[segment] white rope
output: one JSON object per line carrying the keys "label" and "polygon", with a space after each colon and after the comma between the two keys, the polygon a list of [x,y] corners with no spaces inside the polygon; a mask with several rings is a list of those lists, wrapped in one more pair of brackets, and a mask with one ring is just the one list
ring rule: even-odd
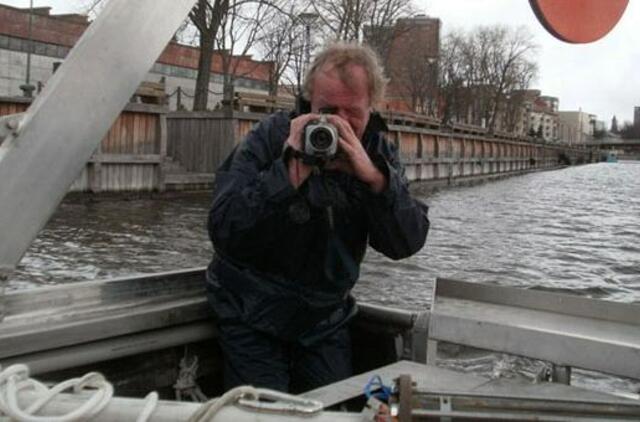
{"label": "white rope", "polygon": [[203,393],[197,383],[198,357],[195,355],[190,364],[187,353],[187,348],[185,345],[185,352],[179,364],[180,368],[178,378],[173,387],[175,391],[176,400],[181,401],[185,398],[189,397],[191,401],[204,403],[208,400],[207,396]]}
{"label": "white rope", "polygon": [[[112,386],[101,373],[92,372],[81,377],[64,381],[51,388],[29,377],[29,370],[26,365],[18,364],[4,369],[0,366],[0,416],[5,415],[18,422],[67,422],[92,419],[106,407],[112,399],[114,391]],[[64,415],[58,416],[44,415],[40,416],[34,415],[58,395],[71,388],[77,394],[87,391],[93,391],[86,401],[76,409]],[[157,407],[158,395],[155,391],[146,396],[144,407],[135,422],[146,422]],[[32,390],[40,397],[25,409],[20,407],[18,399],[20,391]]]}
{"label": "white rope", "polygon": [[136,420],[136,422],[146,422],[155,410],[157,406],[159,397],[157,392],[154,391],[148,394],[145,398],[145,404],[142,411]]}
{"label": "white rope", "polygon": [[[29,377],[29,370],[27,366],[19,364],[11,366],[0,372],[0,413],[4,414],[17,421],[24,422],[68,422],[83,419],[90,419],[104,409],[113,395],[113,388],[100,373],[89,373],[82,377],[68,380],[60,383],[50,389],[43,384]],[[65,415],[59,416],[35,416],[37,412],[60,393],[72,388],[75,393],[79,393],[90,388],[95,389],[93,394],[78,408]],[[25,390],[33,390],[42,396],[25,409],[21,408],[18,401],[18,393]]]}

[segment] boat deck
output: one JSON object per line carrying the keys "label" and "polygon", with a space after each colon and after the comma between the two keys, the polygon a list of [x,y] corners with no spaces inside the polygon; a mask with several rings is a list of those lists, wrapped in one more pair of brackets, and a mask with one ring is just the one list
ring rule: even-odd
{"label": "boat deck", "polygon": [[613,395],[561,384],[548,382],[536,383],[528,383],[521,380],[501,378],[497,379],[490,379],[471,374],[458,372],[434,366],[408,361],[401,361],[304,393],[303,397],[320,401],[329,407],[362,395],[364,387],[374,375],[379,375],[385,385],[392,385],[397,378],[402,375],[410,375],[417,391],[444,394],[457,394],[490,396],[555,401],[560,400],[637,406],[640,416],[640,401],[620,397]]}

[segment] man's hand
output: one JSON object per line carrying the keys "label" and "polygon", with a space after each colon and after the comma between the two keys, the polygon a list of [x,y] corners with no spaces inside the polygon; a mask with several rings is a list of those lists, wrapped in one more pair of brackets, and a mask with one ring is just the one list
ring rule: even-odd
{"label": "man's hand", "polygon": [[353,175],[363,182],[369,185],[371,190],[375,193],[380,193],[386,188],[387,184],[386,178],[372,162],[365,150],[360,139],[355,134],[348,122],[336,115],[327,115],[327,121],[338,127],[339,135],[339,147],[342,153],[339,157],[327,164],[327,169],[333,169],[345,172]]}
{"label": "man's hand", "polygon": [[[292,119],[290,126],[290,133],[285,143],[285,149],[287,145],[298,151],[303,151],[302,138],[305,126],[311,121],[319,119],[320,116],[316,114],[306,114]],[[288,163],[288,167],[289,179],[291,183],[296,189],[308,178],[312,171],[312,167],[305,164],[299,159],[295,158],[291,158]]]}

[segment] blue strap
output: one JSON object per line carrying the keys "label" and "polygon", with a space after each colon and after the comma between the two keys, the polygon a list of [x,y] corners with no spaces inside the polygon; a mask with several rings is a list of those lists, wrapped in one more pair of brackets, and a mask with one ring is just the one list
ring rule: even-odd
{"label": "blue strap", "polygon": [[384,385],[379,375],[374,375],[369,381],[366,385],[364,389],[364,393],[367,399],[374,397],[382,401],[388,402],[393,394],[393,387],[391,387]]}

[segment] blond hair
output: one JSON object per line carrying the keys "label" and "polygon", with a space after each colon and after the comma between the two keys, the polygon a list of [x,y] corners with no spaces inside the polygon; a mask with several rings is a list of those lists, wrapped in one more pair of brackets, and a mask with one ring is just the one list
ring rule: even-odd
{"label": "blond hair", "polygon": [[351,75],[349,67],[355,65],[361,66],[367,75],[368,92],[371,105],[376,104],[384,98],[384,93],[387,82],[381,65],[376,54],[370,47],[354,43],[337,42],[329,45],[322,50],[314,59],[306,75],[303,88],[305,97],[310,100],[313,94],[313,86],[316,75],[326,66],[331,66],[331,68],[337,72],[340,79],[344,84],[349,85]]}

